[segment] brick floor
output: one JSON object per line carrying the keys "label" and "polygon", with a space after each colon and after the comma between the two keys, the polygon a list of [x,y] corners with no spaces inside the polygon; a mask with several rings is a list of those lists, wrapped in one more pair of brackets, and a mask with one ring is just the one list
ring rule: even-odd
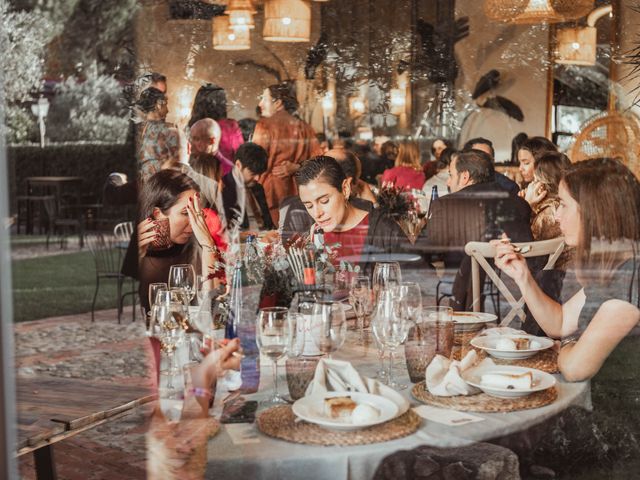
{"label": "brick floor", "polygon": [[[117,323],[117,315],[115,310],[96,312],[96,323],[91,325],[90,314],[74,315],[15,324],[16,352],[15,363],[21,374],[37,372],[40,376],[50,368],[53,375],[87,378],[92,372],[82,368],[83,364],[95,369],[95,373],[103,383],[108,375],[113,383],[135,383],[150,384],[149,378],[144,374],[146,366],[146,342],[140,317],[136,325],[130,325],[130,320],[124,320],[120,327]],[[71,480],[146,479],[145,467],[146,457],[145,433],[150,410],[150,406],[143,406],[120,418],[55,444],[54,455],[59,480]],[[18,458],[20,477],[27,480],[35,479],[33,454],[26,454]],[[127,361],[114,368],[112,355],[100,356],[104,352],[128,354]],[[86,330],[99,332],[99,338],[86,337]],[[130,310],[124,318],[130,319]]]}

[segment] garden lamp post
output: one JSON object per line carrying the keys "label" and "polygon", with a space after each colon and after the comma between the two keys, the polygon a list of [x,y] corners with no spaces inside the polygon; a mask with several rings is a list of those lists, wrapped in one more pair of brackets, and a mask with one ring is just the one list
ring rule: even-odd
{"label": "garden lamp post", "polygon": [[40,144],[41,148],[44,148],[45,142],[45,131],[46,133],[45,119],[48,113],[49,107],[49,101],[41,95],[37,102],[31,105],[31,109],[33,114],[38,117],[38,121],[40,136]]}

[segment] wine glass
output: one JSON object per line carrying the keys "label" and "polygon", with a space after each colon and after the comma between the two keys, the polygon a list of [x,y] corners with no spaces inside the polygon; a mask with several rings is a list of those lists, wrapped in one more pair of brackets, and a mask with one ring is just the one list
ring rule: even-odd
{"label": "wine glass", "polygon": [[347,330],[347,324],[346,317],[342,303],[331,301],[319,301],[314,304],[313,314],[314,322],[312,326],[312,337],[315,344],[319,351],[326,354],[330,359],[332,353],[340,349],[345,342]]}
{"label": "wine glass", "polygon": [[149,310],[147,314],[147,331],[150,332],[151,330],[151,319],[153,306],[154,306],[157,294],[160,291],[166,291],[168,288],[167,284],[163,282],[158,282],[149,284],[148,294],[149,306]]}
{"label": "wine glass", "polygon": [[168,422],[176,422],[180,420],[184,404],[184,389],[173,385],[174,381],[179,384],[181,383],[181,377],[175,373],[177,372],[165,371],[160,372],[158,391],[158,401],[160,410]]}
{"label": "wine glass", "polygon": [[396,349],[403,344],[406,339],[412,323],[403,312],[399,305],[399,300],[396,293],[393,289],[385,288],[380,291],[378,304],[374,315],[371,324],[374,335],[380,344],[381,344],[388,350],[390,357],[390,365],[388,381],[388,385],[393,388],[400,390],[407,388],[407,386],[396,382],[393,377],[393,367]]}
{"label": "wine glass", "polygon": [[[172,375],[177,369],[175,365],[175,350],[182,341],[184,337],[184,330],[182,327],[181,315],[184,307],[182,303],[173,301],[170,292],[164,291],[159,291],[156,296],[156,301],[152,310],[152,332],[159,341],[162,351],[167,355],[168,361],[168,369],[169,375]],[[166,387],[172,387],[171,382]]]}
{"label": "wine glass", "polygon": [[273,363],[274,394],[271,398],[261,403],[269,405],[287,404],[286,400],[279,395],[278,385],[277,362],[283,357],[290,346],[291,338],[290,322],[287,309],[283,307],[260,308],[256,322],[256,343],[261,353],[269,358]]}
{"label": "wine glass", "polygon": [[408,318],[416,323],[420,320],[422,307],[421,289],[418,283],[412,282],[402,282],[395,290],[397,296],[400,302],[400,307]]}
{"label": "wine glass", "polygon": [[190,332],[194,331],[189,320],[189,295],[185,289],[181,287],[173,287],[169,289],[170,299],[174,304],[174,314],[184,330]]}
{"label": "wine glass", "polygon": [[189,264],[179,264],[170,266],[168,284],[170,288],[183,288],[188,296],[189,304],[193,299],[196,292],[196,279],[194,267]]}
{"label": "wine glass", "polygon": [[374,294],[374,300],[377,304],[379,292],[382,289],[397,286],[402,282],[402,278],[400,266],[398,262],[376,262],[372,278],[372,283]]}
{"label": "wine glass", "polygon": [[372,294],[369,278],[366,276],[357,276],[352,279],[349,294],[349,299],[357,318],[357,325],[360,335],[357,345],[365,345],[364,326],[364,317],[371,312],[372,303],[371,292]]}
{"label": "wine glass", "polygon": [[205,296],[204,284],[206,283],[207,279],[207,277],[203,275],[197,275],[196,278],[196,293],[198,300],[198,304],[202,306]]}

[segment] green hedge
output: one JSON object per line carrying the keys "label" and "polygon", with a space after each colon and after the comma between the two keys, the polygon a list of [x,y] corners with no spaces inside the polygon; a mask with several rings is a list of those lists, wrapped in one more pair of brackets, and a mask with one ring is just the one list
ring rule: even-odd
{"label": "green hedge", "polygon": [[102,192],[105,181],[109,173],[116,171],[124,172],[133,180],[136,170],[135,156],[132,144],[65,143],[48,145],[43,149],[36,145],[20,146],[9,146],[7,150],[9,176],[11,213],[15,213],[17,206],[16,196],[26,194],[26,178],[32,176],[48,175],[57,176],[78,176],[83,178],[81,194],[100,202],[102,198]]}

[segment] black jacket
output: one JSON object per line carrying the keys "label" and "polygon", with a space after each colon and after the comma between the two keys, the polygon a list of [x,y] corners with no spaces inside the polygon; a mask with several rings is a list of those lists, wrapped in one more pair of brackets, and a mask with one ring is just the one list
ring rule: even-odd
{"label": "black jacket", "polygon": [[458,272],[454,281],[452,306],[458,310],[469,310],[472,300],[471,289],[471,260],[464,252],[465,244],[471,241],[485,242],[500,237],[503,232],[514,242],[525,242],[533,240],[530,227],[531,210],[527,202],[520,197],[512,195],[494,182],[471,185],[459,191],[440,198],[432,203],[431,216],[424,231],[425,235],[417,243],[422,249],[431,253],[442,253],[447,268],[458,268]]}
{"label": "black jacket", "polygon": [[[238,193],[236,183],[231,171],[222,178],[223,187],[222,194],[222,200],[227,224],[231,225],[232,221],[237,219],[238,214],[241,210],[241,206],[238,203]],[[246,193],[253,196],[259,208],[265,230],[271,230],[275,228],[272,221],[267,204],[264,189],[260,183],[255,183],[248,187]],[[245,229],[249,227],[249,223],[248,214],[245,209],[245,215],[240,228]]]}

